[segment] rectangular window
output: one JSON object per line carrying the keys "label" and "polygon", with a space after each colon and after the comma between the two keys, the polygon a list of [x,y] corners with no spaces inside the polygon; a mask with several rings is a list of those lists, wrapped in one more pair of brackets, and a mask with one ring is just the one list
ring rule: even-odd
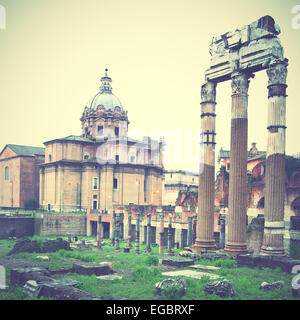
{"label": "rectangular window", "polygon": [[115,133],[115,136],[118,137],[119,135],[119,127],[115,127],[114,129]]}
{"label": "rectangular window", "polygon": [[116,155],[115,158],[116,162],[119,162],[119,155]]}
{"label": "rectangular window", "polygon": [[93,200],[93,210],[97,210],[98,208],[98,201],[97,200]]}
{"label": "rectangular window", "polygon": [[93,178],[93,190],[98,190],[98,178]]}
{"label": "rectangular window", "polygon": [[93,195],[93,199],[97,199],[97,195]]}
{"label": "rectangular window", "polygon": [[119,179],[115,178],[113,180],[113,189],[117,189],[118,187],[118,180]]}
{"label": "rectangular window", "polygon": [[9,167],[5,167],[5,180],[9,180]]}

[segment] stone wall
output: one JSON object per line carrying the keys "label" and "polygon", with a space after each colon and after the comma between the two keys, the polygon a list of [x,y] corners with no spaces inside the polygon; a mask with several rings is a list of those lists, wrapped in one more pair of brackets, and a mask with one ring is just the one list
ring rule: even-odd
{"label": "stone wall", "polygon": [[17,237],[18,238],[26,236],[33,236],[34,234],[34,228],[35,220],[34,218],[26,217],[0,217],[0,239],[6,239],[11,236]]}
{"label": "stone wall", "polygon": [[43,236],[58,235],[64,236],[68,234],[75,235],[86,235],[86,216],[83,214],[61,213],[45,213],[36,215],[35,224],[35,234]]}

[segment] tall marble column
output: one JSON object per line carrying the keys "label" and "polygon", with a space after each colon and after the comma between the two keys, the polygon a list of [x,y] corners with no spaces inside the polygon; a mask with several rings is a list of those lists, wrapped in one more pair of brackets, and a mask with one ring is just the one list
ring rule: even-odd
{"label": "tall marble column", "polygon": [[214,186],[215,176],[214,178],[215,170],[215,122],[216,88],[216,84],[209,81],[202,85],[201,90],[201,118],[202,140],[200,143],[201,151],[202,155],[201,156],[199,178],[198,201],[197,232],[195,244],[190,248],[195,252],[215,249],[214,228]]}
{"label": "tall marble column", "polygon": [[267,143],[266,166],[265,195],[265,208],[264,213],[265,219],[263,243],[261,249],[261,254],[279,256],[285,255],[284,248],[284,209],[285,187],[285,159],[286,103],[286,90],[287,64],[287,60],[280,60],[270,64],[267,70],[268,80],[268,136]]}
{"label": "tall marble column", "polygon": [[247,149],[248,127],[247,108],[248,110],[248,99],[249,75],[241,72],[236,73],[232,74],[232,80],[231,84],[232,88],[231,126],[230,162],[228,208],[229,208],[228,235],[226,240],[225,251],[229,253],[236,254],[247,253],[246,234],[247,197],[247,160],[248,154]]}

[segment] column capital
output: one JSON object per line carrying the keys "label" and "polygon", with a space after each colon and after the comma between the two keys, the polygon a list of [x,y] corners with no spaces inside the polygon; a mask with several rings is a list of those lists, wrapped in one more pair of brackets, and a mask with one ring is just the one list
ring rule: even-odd
{"label": "column capital", "polygon": [[286,84],[287,72],[287,68],[288,64],[287,60],[277,60],[272,63],[271,63],[266,71],[268,76],[268,85],[285,84]]}
{"label": "column capital", "polygon": [[252,77],[252,76],[244,72],[235,72],[237,73],[233,73],[231,77],[232,81],[231,80],[232,94],[235,95],[240,95],[242,94],[247,95],[250,81],[249,78]]}
{"label": "column capital", "polygon": [[215,83],[211,81],[206,81],[201,87],[201,102],[215,102],[216,100],[216,83]]}

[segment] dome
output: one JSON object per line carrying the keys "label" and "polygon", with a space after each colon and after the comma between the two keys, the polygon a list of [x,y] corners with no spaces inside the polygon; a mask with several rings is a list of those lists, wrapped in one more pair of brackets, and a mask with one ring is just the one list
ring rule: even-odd
{"label": "dome", "polygon": [[87,108],[95,110],[97,107],[101,105],[107,110],[109,109],[114,110],[115,107],[120,107],[122,110],[122,104],[119,98],[112,93],[112,89],[111,85],[112,79],[107,75],[108,69],[105,69],[105,76],[101,78],[101,82],[100,91],[93,97],[89,100],[86,106]]}
{"label": "dome", "polygon": [[101,105],[107,110],[109,109],[114,110],[114,108],[118,106],[119,107],[122,109],[122,105],[121,102],[118,97],[111,93],[104,93],[98,92],[93,98],[88,101],[87,106],[88,108],[96,110],[97,106]]}

